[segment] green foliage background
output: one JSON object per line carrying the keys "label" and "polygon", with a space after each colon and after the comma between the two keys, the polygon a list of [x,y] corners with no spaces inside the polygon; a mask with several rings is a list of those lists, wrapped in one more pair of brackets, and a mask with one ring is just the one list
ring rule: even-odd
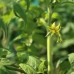
{"label": "green foliage background", "polygon": [[[46,22],[48,17],[47,12],[47,8],[48,0],[0,0],[0,74],[36,74],[47,74],[47,60],[46,55],[47,57],[46,46],[46,37],[45,37],[47,32],[46,31],[46,27],[45,29],[46,23],[44,26],[43,22],[40,22],[39,19],[41,18],[45,19]],[[52,0],[53,4],[52,7],[53,11],[52,18],[52,22],[56,21],[60,21],[61,22],[61,26],[62,28],[61,33],[63,41],[62,43],[56,43],[56,39],[54,36],[52,39],[52,48],[51,48],[53,52],[53,62],[54,70],[55,74],[73,74],[74,72],[74,57],[73,59],[74,53],[74,17],[74,0]]]}

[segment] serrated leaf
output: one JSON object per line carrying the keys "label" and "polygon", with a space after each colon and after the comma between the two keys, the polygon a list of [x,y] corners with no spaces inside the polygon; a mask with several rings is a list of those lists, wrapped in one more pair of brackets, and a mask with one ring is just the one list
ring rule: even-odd
{"label": "serrated leaf", "polygon": [[40,73],[44,73],[45,63],[44,65],[45,61],[44,59],[40,64],[38,68],[38,72]]}
{"label": "serrated leaf", "polygon": [[27,64],[34,68],[36,70],[38,67],[40,63],[40,60],[32,56],[29,56],[29,61],[28,59]]}
{"label": "serrated leaf", "polygon": [[22,63],[18,65],[28,74],[36,74],[35,69],[34,71],[34,67],[33,69],[30,65],[26,64],[22,64]]}
{"label": "serrated leaf", "polygon": [[28,74],[36,74],[37,70],[38,66],[39,67],[40,62],[41,61],[36,58],[37,57],[30,56],[29,57],[26,63],[22,64],[19,64],[22,69]]}

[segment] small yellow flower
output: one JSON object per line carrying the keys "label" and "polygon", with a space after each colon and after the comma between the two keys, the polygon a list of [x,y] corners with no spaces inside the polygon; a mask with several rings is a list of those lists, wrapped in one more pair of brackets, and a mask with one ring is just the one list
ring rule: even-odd
{"label": "small yellow flower", "polygon": [[49,26],[49,31],[54,34],[59,34],[61,29],[60,22],[57,26],[54,21],[53,25],[52,23],[50,27]]}
{"label": "small yellow flower", "polygon": [[52,23],[51,26],[49,26],[48,30],[51,36],[56,35],[58,36],[57,42],[62,42],[61,33],[60,35],[61,27],[59,22],[58,26],[54,21],[53,25]]}

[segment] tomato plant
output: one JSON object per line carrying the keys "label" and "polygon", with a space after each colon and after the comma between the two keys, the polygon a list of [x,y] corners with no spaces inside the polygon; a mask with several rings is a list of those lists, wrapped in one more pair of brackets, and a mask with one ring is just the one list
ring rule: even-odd
{"label": "tomato plant", "polygon": [[73,74],[74,72],[74,51],[74,7],[73,9],[74,4],[74,0],[0,0],[0,74]]}

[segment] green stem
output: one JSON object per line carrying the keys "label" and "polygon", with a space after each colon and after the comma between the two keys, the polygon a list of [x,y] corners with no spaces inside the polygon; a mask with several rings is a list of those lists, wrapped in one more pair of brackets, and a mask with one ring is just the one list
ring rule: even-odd
{"label": "green stem", "polygon": [[51,69],[50,62],[51,58],[50,60],[50,51],[51,53],[50,48],[50,36],[48,36],[47,39],[47,56],[48,68],[48,73],[46,74],[50,74]]}
{"label": "green stem", "polygon": [[[47,36],[47,57],[48,67],[47,74],[54,74],[53,71],[53,67],[52,58],[52,54],[51,43],[52,45],[51,40],[51,36],[49,36],[51,35]],[[47,8],[49,16],[48,21],[48,25],[51,25],[51,20],[52,10],[52,6],[51,5],[53,4],[50,4],[50,6],[49,4]]]}
{"label": "green stem", "polygon": [[51,36],[48,36],[47,39],[47,56],[48,68],[48,73],[46,74],[53,74],[53,70],[52,67],[53,69],[52,64],[52,56],[51,43]]}

